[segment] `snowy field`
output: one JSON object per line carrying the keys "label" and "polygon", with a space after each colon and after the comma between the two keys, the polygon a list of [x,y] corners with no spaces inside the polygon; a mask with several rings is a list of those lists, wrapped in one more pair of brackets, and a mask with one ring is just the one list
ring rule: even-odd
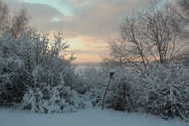
{"label": "snowy field", "polygon": [[76,113],[52,114],[47,115],[43,114],[38,114],[23,112],[19,112],[8,110],[0,110],[0,126],[189,126],[189,123],[185,123],[177,120],[170,120],[168,121],[160,119],[158,117],[140,114],[130,114],[118,112],[116,112],[109,110],[103,110],[105,111],[97,110],[84,110]]}

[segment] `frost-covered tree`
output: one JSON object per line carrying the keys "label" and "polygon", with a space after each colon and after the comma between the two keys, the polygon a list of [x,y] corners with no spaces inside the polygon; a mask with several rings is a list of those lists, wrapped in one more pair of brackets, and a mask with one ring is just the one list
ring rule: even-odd
{"label": "frost-covered tree", "polygon": [[28,25],[28,21],[29,21],[28,15],[25,9],[22,9],[16,16],[15,14],[13,18],[12,19],[11,25],[12,25],[10,29],[11,32],[14,38],[18,38],[22,32],[23,33],[25,31]]}
{"label": "frost-covered tree", "polygon": [[178,0],[178,4],[179,4],[182,10],[182,11],[185,15],[185,16],[189,15],[189,1],[187,0]]}
{"label": "frost-covered tree", "polygon": [[120,27],[121,32],[120,39],[117,39],[110,43],[110,57],[108,61],[119,64],[127,65],[132,64],[135,66],[139,64],[139,63],[143,65],[143,68],[147,69],[149,62],[155,61],[161,63],[161,64],[168,63],[174,60],[177,55],[182,52],[182,45],[180,37],[182,33],[181,32],[181,26],[180,22],[181,18],[178,15],[175,8],[169,3],[160,8],[156,4],[161,1],[157,0],[154,4],[154,0],[151,6],[146,9],[144,13],[138,13],[137,15],[128,17],[124,20]]}
{"label": "frost-covered tree", "polygon": [[1,33],[5,31],[6,31],[9,26],[9,19],[10,15],[9,17],[9,11],[8,7],[4,2],[0,1],[0,33]]}
{"label": "frost-covered tree", "polygon": [[[67,58],[69,45],[65,42],[62,33],[54,34],[49,40],[49,34],[40,33],[34,30],[28,26],[28,18],[27,14],[25,10],[21,10],[19,13],[10,18],[10,23],[6,29],[7,30],[1,30],[0,41],[0,105],[9,105],[22,104],[22,107],[37,112],[55,112],[74,111],[80,108],[84,108],[88,103],[85,101],[90,101],[89,97],[84,96],[88,91],[87,87],[84,84],[80,76],[76,75],[74,68],[71,62],[73,59]],[[10,17],[8,11],[6,4],[0,3],[1,16],[2,21],[0,22],[2,26],[8,23],[4,21],[6,16]]]}
{"label": "frost-covered tree", "polygon": [[88,90],[81,81],[80,77],[75,74],[74,69],[72,65],[70,60],[65,57],[61,57],[66,53],[68,46],[64,41],[61,34],[55,35],[54,40],[49,40],[46,35],[41,35],[31,30],[23,33],[16,39],[8,32],[4,33],[0,39],[0,57],[1,61],[0,74],[0,101],[1,105],[9,105],[22,104],[23,108],[28,109],[37,112],[57,112],[74,111],[80,108],[83,108],[90,105],[90,98],[84,95]]}

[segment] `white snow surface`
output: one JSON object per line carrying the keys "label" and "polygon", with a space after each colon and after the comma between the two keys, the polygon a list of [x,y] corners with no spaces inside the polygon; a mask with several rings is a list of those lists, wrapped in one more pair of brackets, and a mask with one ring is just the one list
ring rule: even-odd
{"label": "white snow surface", "polygon": [[93,109],[83,110],[76,113],[72,113],[54,114],[38,114],[27,112],[22,112],[3,109],[1,109],[0,112],[0,126],[189,126],[189,123],[177,120],[169,120],[167,121],[154,116],[142,114],[135,113],[131,114],[120,112],[116,112],[112,110],[107,110]]}

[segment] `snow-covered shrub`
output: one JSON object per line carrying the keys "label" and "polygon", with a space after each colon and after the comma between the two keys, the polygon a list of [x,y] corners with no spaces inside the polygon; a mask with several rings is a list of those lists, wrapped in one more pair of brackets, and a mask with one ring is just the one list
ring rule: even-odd
{"label": "snow-covered shrub", "polygon": [[24,82],[22,80],[25,76],[24,70],[23,72],[22,70],[23,64],[21,60],[15,57],[16,58],[10,57],[6,58],[1,58],[0,63],[1,67],[0,65],[0,103],[5,105],[6,104],[13,104],[21,101],[24,94],[24,88],[26,88],[26,86]]}
{"label": "snow-covered shrub", "polygon": [[87,100],[86,97],[80,94],[73,90],[72,91],[70,87],[67,87],[63,84],[51,87],[51,86],[47,84],[43,84],[40,88],[30,88],[24,96],[22,103],[23,110],[24,109],[28,109],[32,111],[32,112],[49,113],[53,113],[70,112],[74,112],[78,110],[79,109],[83,109],[90,106],[91,105],[88,98]]}
{"label": "snow-covered shrub", "polygon": [[105,106],[118,110],[137,111],[149,113],[153,114],[158,115],[164,118],[177,117],[184,119],[189,118],[189,68],[184,66],[180,64],[160,64],[152,63],[147,70],[141,71],[136,71],[130,68],[125,70],[124,68],[116,70],[116,74],[111,82],[110,87],[108,91],[106,99]]}
{"label": "snow-covered shrub", "polygon": [[13,38],[11,34],[7,32],[3,34],[0,38],[0,58],[1,62],[0,71],[0,86],[1,104],[19,104],[21,101],[24,94],[29,88],[34,87],[38,88],[41,84],[45,83],[51,87],[56,86],[60,84],[62,80],[64,81],[66,86],[71,87],[74,85],[74,81],[70,82],[67,80],[72,80],[74,77],[72,66],[69,60],[60,57],[60,53],[64,55],[64,50],[69,47],[62,40],[62,36],[58,35],[55,39],[51,41],[45,36],[36,33],[32,31],[26,31],[17,39]]}
{"label": "snow-covered shrub", "polygon": [[58,112],[75,111],[79,109],[87,107],[91,102],[91,98],[92,94],[88,90],[88,88],[85,84],[81,77],[74,73],[74,68],[70,61],[59,55],[64,55],[64,50],[69,47],[62,41],[62,36],[55,36],[55,40],[51,41],[44,36],[38,34],[32,31],[29,31],[22,34],[19,38],[15,39],[8,33],[3,34],[0,38],[0,97],[0,104],[12,105],[17,104],[21,104],[24,109],[28,109],[37,112],[42,112],[46,113],[53,112]]}
{"label": "snow-covered shrub", "polygon": [[[22,102],[22,106],[24,109],[28,109],[34,112],[50,113],[61,112],[71,112],[76,111],[79,109],[85,108],[91,106],[91,101],[90,97],[85,93],[81,92],[80,87],[81,89],[86,88],[79,84],[80,80],[80,78],[75,78],[73,77],[78,77],[72,72],[74,71],[69,71],[72,69],[62,69],[69,66],[62,65],[58,66],[56,62],[54,65],[49,68],[50,67],[39,66],[34,69],[32,73],[34,79],[34,83],[32,85],[28,85],[27,91],[24,97]],[[69,80],[73,83],[70,84],[66,79],[74,79],[76,80]],[[58,69],[62,71],[55,70]],[[55,68],[57,69],[52,69]],[[78,82],[75,81],[77,80]]]}
{"label": "snow-covered shrub", "polygon": [[159,65],[153,65],[150,70],[145,73],[141,77],[139,82],[141,91],[140,90],[139,96],[140,106],[141,104],[144,108],[146,112],[150,112],[150,113],[159,115],[163,117],[179,117],[183,119],[187,117],[188,116],[189,108],[189,78],[189,69],[181,65],[176,64],[168,65],[161,65],[157,64]]}
{"label": "snow-covered shrub", "polygon": [[68,73],[64,76],[63,76],[65,84],[67,85],[65,86],[70,86],[71,89],[76,91],[81,94],[84,94],[88,92],[89,91],[89,87],[87,83],[85,82],[83,77],[75,72],[75,67],[73,68],[72,66],[72,69],[67,72]]}
{"label": "snow-covered shrub", "polygon": [[113,79],[110,82],[110,86],[108,90],[107,97],[105,98],[106,104],[105,106],[109,108],[112,108],[116,110],[127,111],[135,111],[135,105],[134,103],[136,99],[136,92],[134,86],[136,82],[137,76],[136,77],[137,73],[136,72],[132,72],[128,69],[122,68],[117,67],[116,74],[115,74]]}
{"label": "snow-covered shrub", "polygon": [[99,66],[93,67],[95,66],[84,66],[86,67],[82,67],[82,69],[78,69],[77,72],[80,78],[82,78],[82,82],[85,86],[84,85],[85,89],[89,92],[87,92],[88,94],[87,95],[91,97],[92,102],[94,106],[96,106],[100,105],[102,98],[103,92],[105,87],[108,82],[109,78],[108,80],[109,73],[102,68],[104,67]]}

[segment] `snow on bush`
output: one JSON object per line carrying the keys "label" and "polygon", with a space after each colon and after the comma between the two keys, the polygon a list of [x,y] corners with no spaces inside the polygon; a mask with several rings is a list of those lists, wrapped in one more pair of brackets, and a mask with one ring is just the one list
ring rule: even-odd
{"label": "snow on bush", "polygon": [[188,86],[189,80],[189,69],[181,65],[176,64],[170,65],[161,65],[157,64],[159,65],[153,65],[150,70],[145,73],[140,79],[141,88],[142,90],[140,96],[142,97],[139,97],[140,103],[143,103],[144,108],[146,112],[148,112],[159,115],[166,118],[171,117],[175,117],[177,116],[183,119],[187,117],[188,116],[189,108],[189,92],[188,94],[189,88],[189,84]]}
{"label": "snow on bush", "polygon": [[134,99],[133,98],[135,94],[135,92],[132,86],[135,82],[135,78],[134,80],[135,76],[136,78],[135,73],[133,76],[134,71],[133,73],[131,72],[129,73],[130,70],[129,69],[121,68],[117,68],[115,76],[113,78],[110,82],[110,87],[109,87],[107,95],[105,99],[106,103],[106,105],[105,106],[109,108],[114,108],[115,110],[119,110],[123,111],[124,110],[133,111],[134,105],[133,107],[133,103],[132,103]]}
{"label": "snow on bush", "polygon": [[180,64],[165,64],[165,65],[153,63],[148,70],[144,71],[136,71],[129,69],[117,69],[115,79],[111,82],[111,86],[109,90],[108,89],[108,94],[106,98],[106,107],[110,107],[118,110],[137,111],[150,113],[162,116],[162,118],[177,117],[184,119],[188,118],[189,112],[189,73],[189,68],[184,66]]}
{"label": "snow on bush", "polygon": [[97,66],[97,68],[89,66],[84,68],[79,71],[76,72],[79,73],[81,79],[82,77],[83,79],[83,83],[85,83],[87,85],[88,89],[89,90],[91,95],[93,95],[93,103],[97,105],[100,102],[103,90],[106,85],[108,81],[108,72],[103,70],[104,69],[100,69],[103,67],[98,68]]}
{"label": "snow on bush", "polygon": [[25,31],[20,37],[16,39],[12,37],[8,32],[4,33],[0,38],[0,58],[1,62],[0,71],[0,105],[12,105],[19,104],[23,103],[24,108],[29,108],[33,111],[40,112],[55,112],[74,111],[80,108],[87,106],[86,100],[90,102],[88,95],[84,97],[84,94],[88,93],[88,89],[78,76],[74,73],[74,69],[70,61],[60,56],[65,54],[64,52],[68,47],[60,34],[56,35],[54,40],[50,40],[44,35],[37,34],[36,32],[30,31]]}
{"label": "snow on bush", "polygon": [[[22,104],[22,108],[24,109],[28,109],[34,112],[47,113],[53,113],[70,112],[74,112],[78,110],[78,109],[82,109],[90,107],[92,107],[91,100],[87,94],[86,96],[86,92],[82,92],[79,88],[84,89],[86,88],[78,82],[80,82],[80,78],[76,78],[78,77],[71,71],[72,70],[67,68],[65,69],[69,71],[61,71],[57,74],[58,71],[53,72],[53,67],[47,68],[48,67],[42,68],[44,67],[40,66],[33,70],[32,74],[34,78],[34,84],[31,85],[28,89],[26,93],[23,98]],[[62,66],[64,68],[69,66]],[[56,67],[56,64],[52,65]],[[59,66],[59,69],[61,69],[61,66]],[[69,79],[71,80],[66,80]]]}
{"label": "snow on bush", "polygon": [[50,87],[49,85],[44,84],[43,87],[39,88],[30,88],[24,96],[22,104],[23,109],[28,109],[32,111],[32,112],[49,113],[55,113],[70,112],[74,112],[78,110],[79,109],[83,109],[91,106],[90,102],[89,101],[88,103],[89,99],[85,99],[85,97],[79,94],[75,91],[70,89],[70,87],[66,87],[62,84],[54,87]]}

